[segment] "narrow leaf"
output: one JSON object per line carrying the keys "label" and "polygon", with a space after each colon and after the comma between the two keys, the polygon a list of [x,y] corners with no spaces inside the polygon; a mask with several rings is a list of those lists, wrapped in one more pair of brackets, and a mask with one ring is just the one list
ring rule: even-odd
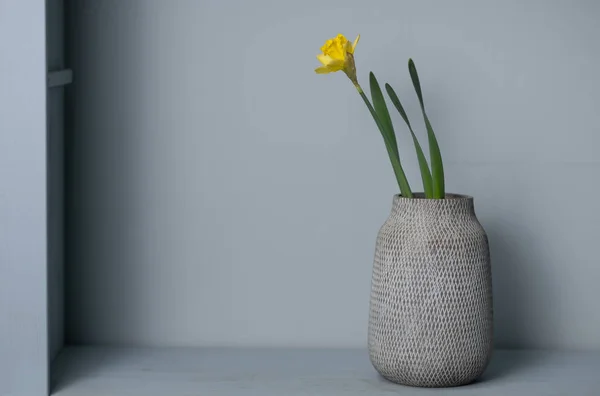
{"label": "narrow leaf", "polygon": [[383,95],[380,87],[373,73],[374,72],[370,72],[370,87],[373,106],[383,124],[389,139],[393,146],[395,153],[399,158],[399,154],[397,146],[397,142],[390,115]]}
{"label": "narrow leaf", "polygon": [[438,143],[432,127],[426,113],[419,79],[416,67],[412,59],[409,59],[408,67],[414,87],[420,103],[428,135],[432,178],[433,190],[433,198],[440,199],[445,198],[445,188],[443,163]]}
{"label": "narrow leaf", "polygon": [[414,63],[412,59],[409,59],[408,68],[409,66],[409,71],[413,85],[415,89],[422,111],[424,111],[424,103],[421,88],[419,79],[415,64]]}
{"label": "narrow leaf", "polygon": [[392,87],[388,84],[386,83],[385,87],[388,94],[389,95],[392,102],[409,128],[411,128],[411,126],[406,113],[402,105],[401,104],[399,99]]}
{"label": "narrow leaf", "polygon": [[425,196],[427,198],[433,198],[433,193],[432,178],[427,161],[420,144],[412,128],[405,111],[397,95],[393,89],[389,84],[384,85],[392,102],[406,123],[411,133],[418,159]]}
{"label": "narrow leaf", "polygon": [[439,146],[432,127],[426,114],[424,114],[425,123],[428,133],[428,141],[430,149],[430,153],[432,168],[433,192],[433,198],[443,199],[445,196],[445,178],[444,174],[443,163]]}
{"label": "narrow leaf", "polygon": [[383,138],[392,166],[395,175],[400,189],[401,195],[408,198],[412,198],[413,196],[411,189],[405,174],[401,165],[397,151],[394,150],[394,146],[391,141],[383,123],[375,110],[362,90],[359,90],[360,94],[368,108]]}

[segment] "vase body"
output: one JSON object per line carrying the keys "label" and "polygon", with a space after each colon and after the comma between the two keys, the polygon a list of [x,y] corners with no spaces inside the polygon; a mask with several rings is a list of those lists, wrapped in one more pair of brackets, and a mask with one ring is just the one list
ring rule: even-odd
{"label": "vase body", "polygon": [[443,387],[464,385],[473,381],[483,373],[491,357],[493,332],[492,286],[489,248],[486,234],[476,217],[472,197],[447,194],[444,200],[394,197],[391,214],[378,232],[371,287],[368,338],[369,357],[374,367],[385,379],[404,385],[426,387]]}

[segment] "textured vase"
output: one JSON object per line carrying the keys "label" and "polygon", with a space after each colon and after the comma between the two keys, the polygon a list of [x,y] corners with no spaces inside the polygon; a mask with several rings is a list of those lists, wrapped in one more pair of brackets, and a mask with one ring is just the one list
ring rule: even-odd
{"label": "textured vase", "polygon": [[483,373],[491,357],[493,330],[492,287],[489,248],[486,234],[476,217],[472,197],[447,194],[444,200],[394,197],[391,214],[378,233],[372,278],[368,335],[369,358],[376,370],[388,380],[405,385],[424,387],[444,387],[464,385],[473,381]]}

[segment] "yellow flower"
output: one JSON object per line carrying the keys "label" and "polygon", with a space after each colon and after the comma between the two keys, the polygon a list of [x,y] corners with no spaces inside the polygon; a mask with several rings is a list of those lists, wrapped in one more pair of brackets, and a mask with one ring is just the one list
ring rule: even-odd
{"label": "yellow flower", "polygon": [[323,74],[341,71],[345,72],[352,82],[357,86],[357,82],[354,58],[353,54],[356,46],[360,38],[359,34],[353,43],[349,42],[344,35],[339,34],[334,38],[327,40],[323,47],[321,48],[322,54],[317,55],[317,59],[324,65],[314,70],[317,74]]}

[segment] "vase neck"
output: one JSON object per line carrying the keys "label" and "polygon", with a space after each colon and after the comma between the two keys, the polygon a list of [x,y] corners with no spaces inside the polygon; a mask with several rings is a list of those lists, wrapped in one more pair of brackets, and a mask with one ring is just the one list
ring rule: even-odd
{"label": "vase neck", "polygon": [[453,194],[446,194],[446,199],[424,199],[421,194],[414,194],[416,198],[405,198],[399,195],[394,196],[391,214],[392,217],[401,216],[429,217],[434,218],[460,216],[469,216],[474,215],[474,211],[473,198],[469,196]]}

